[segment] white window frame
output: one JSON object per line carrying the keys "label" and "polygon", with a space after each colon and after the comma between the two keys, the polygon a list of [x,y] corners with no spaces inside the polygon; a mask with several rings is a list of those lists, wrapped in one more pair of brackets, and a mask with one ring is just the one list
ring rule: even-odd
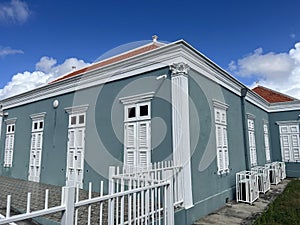
{"label": "white window frame", "polygon": [[[65,108],[66,112],[69,114],[68,123],[68,136],[67,153],[66,176],[66,186],[77,186],[81,189],[83,187],[84,171],[85,146],[85,141],[86,119],[87,116],[86,113],[89,106],[87,105],[82,105],[73,107]],[[79,143],[76,138],[79,133],[83,136],[81,136],[82,139]],[[72,131],[74,135],[72,143],[71,144],[70,137]],[[79,119],[83,117],[83,121],[81,123]],[[75,123],[73,123],[73,118],[75,118]]]}
{"label": "white window frame", "polygon": [[271,158],[270,143],[269,130],[269,126],[268,122],[264,120],[263,122],[263,126],[264,140],[264,145],[266,157],[266,162],[271,162]]}
{"label": "white window frame", "polygon": [[248,140],[250,156],[250,161],[251,167],[257,166],[257,151],[256,146],[255,129],[255,116],[251,114],[247,114],[247,120],[248,136]]}
{"label": "white window frame", "polygon": [[[154,96],[154,92],[146,93],[125,97],[119,99],[124,106],[124,165],[130,167],[146,167],[150,165],[151,161],[151,100]],[[147,106],[147,115],[143,116],[140,115],[140,106]],[[129,146],[128,133],[128,128],[129,126],[134,129],[130,132],[134,137],[130,142]],[[135,117],[129,117],[129,108],[135,108]],[[142,141],[140,137],[143,135],[146,135]],[[141,130],[142,126],[144,128]]]}
{"label": "white window frame", "polygon": [[229,106],[227,104],[220,102],[216,100],[213,100],[214,112],[215,131],[216,139],[216,145],[217,161],[218,173],[219,175],[228,173],[230,172],[229,165],[229,154],[227,124],[227,111]]}
{"label": "white window frame", "polygon": [[[28,178],[29,181],[39,182],[40,180],[40,176],[42,160],[43,142],[43,133],[45,125],[44,119],[46,114],[45,112],[42,113],[34,114],[30,116],[32,120],[31,140],[30,153],[29,165]],[[39,145],[38,143],[37,145],[38,141],[35,137],[39,136]],[[36,158],[37,154],[39,156]]]}
{"label": "white window frame", "polygon": [[11,118],[13,119],[9,119],[5,120],[6,126],[6,138],[5,142],[4,161],[4,167],[8,168],[12,167],[13,162],[14,148],[15,137],[16,123],[17,118]]}
{"label": "white window frame", "polygon": [[300,163],[300,129],[299,124],[300,126],[300,121],[281,121],[276,123],[279,125],[280,142],[281,146],[282,161],[287,162],[293,162]]}

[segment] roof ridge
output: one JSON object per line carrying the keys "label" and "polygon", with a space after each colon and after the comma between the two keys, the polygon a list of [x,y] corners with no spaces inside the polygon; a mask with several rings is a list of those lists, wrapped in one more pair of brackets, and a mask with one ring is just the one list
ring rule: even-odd
{"label": "roof ridge", "polygon": [[[71,71],[59,77],[58,77],[49,83],[50,84],[58,82],[62,80],[67,79],[74,76],[77,76],[87,71],[93,70],[101,67],[107,65],[111,64],[115,62],[119,62],[119,61],[130,58],[148,51],[158,48],[167,44],[160,42],[156,41],[152,41],[152,42],[146,44],[129,50],[110,57],[97,62],[95,62],[87,66],[77,70],[73,71]],[[148,47],[149,49],[136,54],[130,55],[130,54],[146,48]],[[114,59],[118,60],[114,61]],[[113,62],[109,62],[109,61],[113,61]],[[127,57],[125,56],[128,55]],[[124,58],[121,57],[123,56]]]}
{"label": "roof ridge", "polygon": [[[298,100],[298,99],[288,95],[275,90],[269,88],[264,86],[258,85],[256,87],[252,88],[252,91],[259,95],[263,98],[270,103],[285,102],[290,101],[294,101]],[[267,94],[266,92],[267,90]]]}
{"label": "roof ridge", "polygon": [[298,100],[298,99],[292,96],[286,94],[272,89],[261,85],[258,85],[258,87],[261,87],[276,93],[289,98],[296,100]]}

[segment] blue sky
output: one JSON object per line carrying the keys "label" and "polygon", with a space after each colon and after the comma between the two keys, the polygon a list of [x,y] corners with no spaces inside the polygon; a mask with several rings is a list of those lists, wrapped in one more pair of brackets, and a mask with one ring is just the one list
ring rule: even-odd
{"label": "blue sky", "polygon": [[300,25],[300,1],[296,0],[279,1],[275,0],[247,0],[167,1],[102,1],[96,0],[82,1],[74,0],[70,1],[44,0],[0,0],[0,99],[33,88],[69,71],[74,64],[78,68],[93,62],[104,53],[120,45],[135,41],[150,40],[153,34],[158,34],[159,40],[172,42],[180,39],[184,39],[201,52],[250,87],[256,80],[261,84],[293,96],[300,98],[300,43]]}

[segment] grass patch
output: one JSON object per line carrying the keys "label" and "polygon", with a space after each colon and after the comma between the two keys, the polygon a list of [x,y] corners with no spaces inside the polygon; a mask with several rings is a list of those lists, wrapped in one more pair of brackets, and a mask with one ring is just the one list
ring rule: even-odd
{"label": "grass patch", "polygon": [[268,210],[261,215],[252,225],[300,225],[300,179],[293,179],[287,186],[283,193],[274,200],[269,206]]}

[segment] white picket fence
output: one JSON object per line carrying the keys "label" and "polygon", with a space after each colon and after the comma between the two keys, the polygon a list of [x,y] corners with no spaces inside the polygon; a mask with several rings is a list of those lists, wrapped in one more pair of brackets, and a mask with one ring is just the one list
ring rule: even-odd
{"label": "white picket fence", "polygon": [[[146,177],[121,176],[111,179],[109,185],[109,193],[103,196],[103,182],[101,182],[100,189],[100,195],[96,197],[92,197],[92,183],[89,184],[88,198],[83,200],[79,200],[79,188],[71,187],[63,187],[61,205],[49,208],[48,199],[49,201],[49,191],[46,189],[45,198],[45,202],[44,209],[35,211],[31,211],[31,193],[28,193],[27,202],[27,208],[25,213],[17,215],[11,216],[11,195],[7,196],[7,208],[5,218],[0,219],[0,224],[5,224],[45,216],[54,213],[62,212],[61,225],[81,224],[79,213],[80,208],[87,208],[87,220],[83,224],[104,224],[113,225],[133,224],[138,225],[143,224],[174,225],[174,211],[173,188],[173,181],[167,178],[172,177],[172,170],[165,171],[163,180]],[[97,215],[98,223],[92,222],[96,212],[92,212],[92,205],[98,205],[99,214]],[[108,215],[103,214],[107,209]],[[113,166],[110,170],[113,175]],[[106,208],[108,202],[108,208]]]}
{"label": "white picket fence", "polygon": [[[183,197],[184,195],[182,171],[183,167],[174,165],[173,161],[162,161],[164,162],[159,162],[151,164],[146,167],[139,167],[125,166],[121,169],[117,166],[114,170],[111,166],[110,174],[109,176],[111,180],[115,180],[115,182],[118,182],[118,179],[131,177],[133,180],[142,178],[147,179],[153,179],[157,181],[169,180],[173,185],[173,191],[174,207],[180,207],[183,202]],[[169,176],[165,176],[168,171]]]}

